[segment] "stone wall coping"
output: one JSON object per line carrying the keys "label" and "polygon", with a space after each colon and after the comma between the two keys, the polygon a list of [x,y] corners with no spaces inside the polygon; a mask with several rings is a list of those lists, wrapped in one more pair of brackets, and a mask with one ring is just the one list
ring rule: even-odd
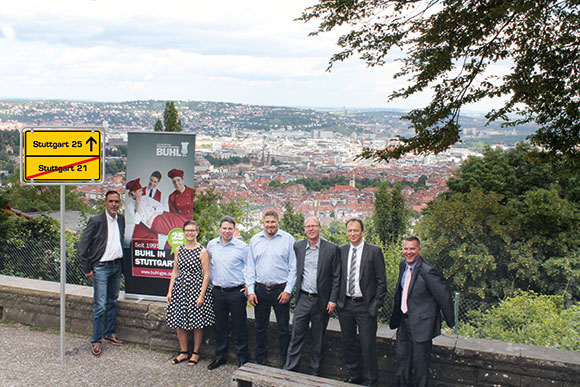
{"label": "stone wall coping", "polygon": [[[515,361],[520,360],[539,361],[557,366],[565,364],[580,372],[580,352],[560,349],[549,348],[482,339],[443,334],[433,340],[434,350],[445,350],[472,357],[479,357],[484,360],[488,358],[502,358],[507,359],[511,358]],[[60,294],[60,283],[0,275],[0,287],[18,288],[27,293],[31,291]],[[65,288],[68,295],[92,298],[93,292],[91,287],[67,284]],[[129,304],[148,304],[156,308],[162,306],[163,301],[151,301],[135,299],[124,299],[124,292],[120,292],[120,300]],[[380,325],[377,332],[377,337],[389,340],[394,340],[396,331]],[[340,326],[338,320],[330,319],[328,327],[330,331],[340,332]],[[253,308],[248,308],[248,318],[253,319]],[[274,312],[270,318],[274,321]]]}

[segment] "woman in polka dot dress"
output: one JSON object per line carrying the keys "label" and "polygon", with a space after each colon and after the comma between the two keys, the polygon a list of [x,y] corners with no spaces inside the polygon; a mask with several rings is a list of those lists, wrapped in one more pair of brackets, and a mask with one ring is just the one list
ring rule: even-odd
{"label": "woman in polka dot dress", "polygon": [[[171,364],[177,364],[187,360],[189,365],[195,365],[199,360],[199,351],[203,336],[203,328],[215,324],[212,293],[208,289],[210,278],[210,262],[207,250],[197,242],[198,228],[197,223],[189,219],[183,226],[186,241],[185,244],[179,247],[175,254],[175,259],[167,296],[168,307],[166,317],[168,326],[176,330],[181,351]],[[194,345],[192,357],[188,359],[187,334],[188,330],[194,330]]]}

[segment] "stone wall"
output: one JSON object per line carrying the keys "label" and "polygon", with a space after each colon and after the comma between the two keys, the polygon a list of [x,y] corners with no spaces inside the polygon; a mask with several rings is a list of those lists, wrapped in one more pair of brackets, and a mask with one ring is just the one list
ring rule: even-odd
{"label": "stone wall", "polygon": [[[434,342],[431,366],[432,386],[578,386],[580,382],[580,353],[486,340],[444,335],[437,338]],[[59,283],[0,276],[0,319],[17,322],[39,328],[59,330],[60,303]],[[175,333],[165,325],[165,304],[161,302],[126,300],[121,293],[118,318],[118,333],[124,341],[156,350],[179,351]],[[66,331],[87,335],[87,352],[92,329],[92,288],[67,284],[66,309]],[[322,372],[323,376],[341,378],[346,376],[343,364],[338,321],[331,319],[326,339],[326,355]],[[378,344],[380,379],[381,385],[394,385],[394,332],[381,325],[378,332]],[[281,360],[278,352],[275,324],[273,321],[270,331],[270,365],[280,366]],[[204,358],[211,359],[213,355],[213,328],[208,328],[204,334],[204,344],[201,351]],[[253,321],[253,309],[248,307],[250,347],[254,344]],[[234,360],[233,343],[230,347],[230,360]]]}

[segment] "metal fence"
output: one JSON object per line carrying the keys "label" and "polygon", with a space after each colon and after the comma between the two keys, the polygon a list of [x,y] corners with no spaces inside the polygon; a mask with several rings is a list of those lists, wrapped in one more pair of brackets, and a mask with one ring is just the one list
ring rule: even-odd
{"label": "metal fence", "polygon": [[[48,241],[42,241],[10,239],[0,245],[0,274],[11,276],[36,279],[56,282],[60,282],[60,246],[58,240]],[[73,243],[67,243],[66,250],[66,283],[80,285],[92,286],[92,280],[85,277],[82,270],[78,256],[78,242],[74,241]],[[469,312],[476,309],[483,310],[490,306],[481,302],[463,299],[456,293],[455,298],[455,308],[458,324],[469,322]],[[384,305],[379,311],[378,319],[380,324],[388,325],[394,301],[395,284],[390,280]]]}
{"label": "metal fence", "polygon": [[[45,241],[37,240],[24,240],[12,238],[0,244],[0,274],[4,275],[36,279],[49,281],[60,282],[60,248],[58,240]],[[499,303],[491,304],[476,300],[462,298],[459,293],[454,293],[454,304],[456,319],[456,326],[454,330],[444,325],[444,332],[450,334],[459,334],[464,336],[485,337],[477,334],[476,327],[482,325],[482,316],[483,322],[488,321],[485,312],[500,304]],[[66,283],[79,285],[92,286],[92,279],[87,279],[82,270],[78,256],[78,239],[67,240],[66,253]],[[390,281],[383,307],[379,309],[378,322],[383,325],[388,325],[393,308],[395,287],[394,281]],[[525,338],[506,338],[487,337],[525,343],[529,341]],[[578,345],[563,344],[562,348],[578,350]],[[529,321],[529,325],[533,325],[534,321]],[[507,328],[519,329],[517,326]],[[124,279],[121,285],[124,290]],[[337,317],[336,312],[333,317]]]}

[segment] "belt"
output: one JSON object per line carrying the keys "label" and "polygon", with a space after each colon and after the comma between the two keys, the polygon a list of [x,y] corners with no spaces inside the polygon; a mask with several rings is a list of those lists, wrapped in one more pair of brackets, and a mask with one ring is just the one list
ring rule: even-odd
{"label": "belt", "polygon": [[363,297],[356,297],[346,296],[347,299],[349,299],[354,302],[358,302],[363,301]]}
{"label": "belt", "polygon": [[273,290],[283,288],[286,286],[286,283],[276,284],[271,285],[267,285],[262,283],[256,282],[255,284],[267,290]]}
{"label": "belt", "polygon": [[316,293],[310,293],[303,290],[300,290],[300,292],[304,294],[309,296],[310,297],[318,297],[318,294]]}
{"label": "belt", "polygon": [[98,261],[97,264],[114,264],[121,261],[123,259],[121,258],[117,258],[113,260],[103,261]]}
{"label": "belt", "polygon": [[214,285],[213,288],[220,291],[225,292],[229,292],[237,290],[241,290],[245,285],[241,284],[243,285],[239,285],[231,287],[223,287]]}

